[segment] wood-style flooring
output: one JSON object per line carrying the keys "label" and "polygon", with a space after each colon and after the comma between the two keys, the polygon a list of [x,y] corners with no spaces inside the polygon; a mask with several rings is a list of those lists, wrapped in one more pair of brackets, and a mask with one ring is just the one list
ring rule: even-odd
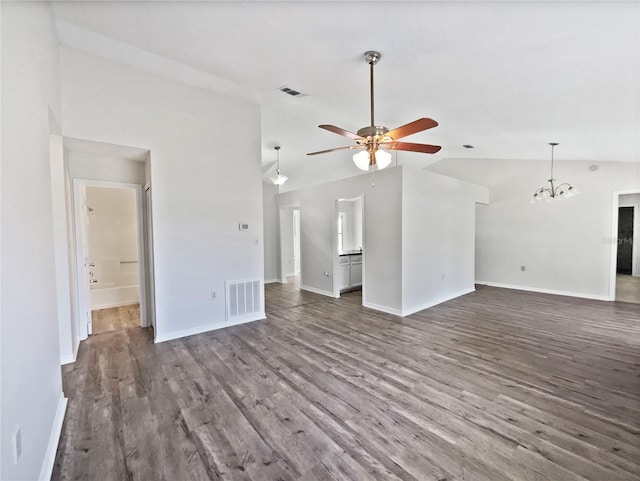
{"label": "wood-style flooring", "polygon": [[133,328],[140,326],[140,319],[139,304],[134,304],[118,307],[101,309],[92,311],[92,334],[98,334],[117,330]]}
{"label": "wood-style flooring", "polygon": [[636,276],[617,274],[616,277],[616,300],[622,302],[630,302],[640,304],[640,277]]}
{"label": "wood-style flooring", "polygon": [[292,289],[292,285],[270,284],[265,288],[269,319],[154,345],[149,329],[128,329],[91,337],[81,345],[77,362],[63,368],[64,387],[69,403],[55,465],[53,480],[129,480],[322,481],[335,480],[532,481],[637,481],[640,477],[640,305],[602,302],[487,287],[403,319],[363,308],[359,293],[348,293],[338,300]]}

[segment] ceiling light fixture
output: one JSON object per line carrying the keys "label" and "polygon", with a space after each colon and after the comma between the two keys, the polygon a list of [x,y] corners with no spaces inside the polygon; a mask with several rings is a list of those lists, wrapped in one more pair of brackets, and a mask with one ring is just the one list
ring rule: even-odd
{"label": "ceiling light fixture", "polygon": [[274,184],[279,186],[285,183],[288,179],[288,177],[280,174],[279,154],[280,146],[275,146],[274,149],[276,150],[277,156],[277,162],[276,175],[272,177],[271,176],[271,180]]}
{"label": "ceiling light fixture", "polygon": [[551,175],[548,181],[551,186],[543,186],[536,190],[531,201],[532,203],[545,202],[549,202],[553,200],[558,200],[571,197],[577,194],[579,192],[573,186],[568,183],[563,183],[556,185],[555,182],[553,168],[554,170],[554,150],[555,146],[560,145],[556,142],[552,142],[548,144],[551,146]]}
{"label": "ceiling light fixture", "polygon": [[355,141],[355,145],[348,146],[308,153],[307,155],[317,155],[335,151],[359,149],[353,156],[353,160],[358,169],[365,171],[373,171],[386,168],[391,164],[392,156],[389,150],[400,150],[432,154],[438,152],[442,147],[433,145],[404,142],[399,142],[398,139],[438,126],[437,122],[428,118],[421,118],[390,131],[387,127],[376,125],[374,118],[374,67],[382,57],[378,51],[368,51],[363,55],[369,65],[370,75],[370,125],[362,128],[354,133],[332,125],[323,124],[318,127],[349,138]]}

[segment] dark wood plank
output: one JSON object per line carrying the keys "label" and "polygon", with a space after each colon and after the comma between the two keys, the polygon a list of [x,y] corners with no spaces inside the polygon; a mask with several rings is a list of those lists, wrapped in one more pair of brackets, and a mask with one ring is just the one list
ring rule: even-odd
{"label": "dark wood plank", "polygon": [[266,285],[267,320],[154,345],[150,331],[138,328],[105,333],[82,342],[77,362],[63,368],[64,387],[69,403],[52,479],[283,481],[390,480],[503,481],[543,480],[564,481],[638,481],[640,472],[640,304],[602,302],[484,287],[475,292],[403,319],[363,308],[358,291],[333,299],[298,290],[296,283]]}

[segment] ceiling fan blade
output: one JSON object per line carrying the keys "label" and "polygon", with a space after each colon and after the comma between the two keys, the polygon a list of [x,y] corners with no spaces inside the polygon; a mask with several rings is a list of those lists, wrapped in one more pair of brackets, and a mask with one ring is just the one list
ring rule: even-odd
{"label": "ceiling fan blade", "polygon": [[414,152],[427,153],[431,154],[436,153],[441,150],[441,146],[437,146],[433,145],[402,142],[392,142],[386,143],[379,144],[387,149],[394,150],[412,151]]}
{"label": "ceiling fan blade", "polygon": [[437,126],[438,124],[435,120],[428,118],[422,118],[402,126],[395,129],[384,135],[391,137],[394,140],[411,135],[412,134],[432,128]]}
{"label": "ceiling fan blade", "polygon": [[353,140],[358,140],[362,138],[358,135],[349,131],[347,131],[336,126],[323,124],[318,126],[321,128],[352,139]]}
{"label": "ceiling fan blade", "polygon": [[315,155],[327,153],[336,151],[352,149],[361,148],[361,146],[359,145],[352,145],[354,146],[349,146],[336,148],[308,153],[306,154],[309,155]]}

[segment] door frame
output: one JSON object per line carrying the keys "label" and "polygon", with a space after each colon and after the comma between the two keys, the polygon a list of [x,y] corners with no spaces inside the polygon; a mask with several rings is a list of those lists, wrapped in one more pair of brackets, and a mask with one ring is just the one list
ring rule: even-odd
{"label": "door frame", "polygon": [[144,225],[145,221],[143,205],[143,190],[141,184],[73,178],[73,217],[74,228],[77,289],[78,315],[77,319],[79,340],[85,340],[90,333],[90,325],[91,319],[83,320],[84,312],[91,312],[90,299],[90,287],[82,251],[82,245],[83,227],[80,221],[82,214],[81,189],[88,187],[104,187],[130,189],[134,190],[136,194],[136,211],[138,262],[140,313],[140,327],[146,327],[150,326],[147,314],[146,255],[146,245],[144,233]]}
{"label": "door frame", "polygon": [[[616,273],[618,238],[618,215],[620,204],[620,196],[630,194],[640,194],[640,189],[614,191],[612,194],[612,215],[610,245],[610,268],[609,291],[609,301],[615,301],[616,295]],[[635,263],[638,253],[638,249],[634,241],[633,255],[632,262],[634,262],[632,269],[632,274],[637,276],[639,273],[635,271]],[[634,211],[634,238],[635,236],[635,229],[638,228],[637,222],[640,210],[637,205]]]}
{"label": "door frame", "polygon": [[[293,225],[293,210],[298,210],[300,219],[302,214],[301,209],[299,204],[287,204],[278,206],[278,247],[278,278],[280,283],[285,284],[287,283],[287,271],[285,247],[289,242],[293,242],[292,236],[285,235],[285,223],[288,227],[290,223],[292,230],[296,228]],[[302,285],[302,263],[304,259],[304,256],[302,252],[302,243],[300,243],[300,285]],[[302,230],[300,230],[300,237],[302,234]]]}
{"label": "door frame", "polygon": [[339,268],[339,261],[340,259],[338,247],[338,225],[340,214],[340,201],[354,201],[361,200],[361,215],[362,223],[361,227],[362,245],[362,284],[361,288],[362,298],[362,305],[365,306],[366,292],[366,202],[366,195],[364,192],[351,197],[339,198],[334,199],[333,205],[332,240],[333,262],[333,282],[332,287],[333,297],[340,298],[341,294],[337,275]]}

